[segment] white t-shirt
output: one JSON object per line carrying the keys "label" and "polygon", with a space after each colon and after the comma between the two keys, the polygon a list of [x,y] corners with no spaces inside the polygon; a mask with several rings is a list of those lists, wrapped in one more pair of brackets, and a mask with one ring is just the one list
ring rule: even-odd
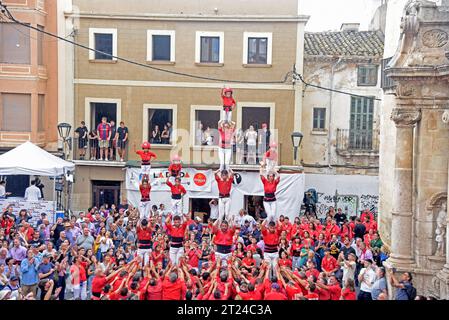
{"label": "white t-shirt", "polygon": [[0,185],[0,197],[5,197],[6,193],[5,187],[2,185]]}
{"label": "white t-shirt", "polygon": [[349,261],[350,265],[351,266],[347,266],[343,261],[342,264],[343,274],[342,283],[345,284],[347,279],[351,279],[354,280],[355,276],[356,266],[356,262],[354,261]]}
{"label": "white t-shirt", "polygon": [[255,131],[247,131],[246,135],[247,143],[248,145],[255,146],[257,143],[257,132]]}
{"label": "white t-shirt", "polygon": [[24,199],[27,201],[38,201],[41,196],[41,192],[40,189],[33,185],[29,186],[31,187],[26,188],[25,193]]}
{"label": "white t-shirt", "polygon": [[218,205],[210,204],[210,218],[213,219],[218,219],[219,212]]}
{"label": "white t-shirt", "polygon": [[[367,270],[366,268],[362,268],[360,272],[360,274],[363,274],[363,280],[361,283],[360,288],[362,291],[371,293],[372,289],[372,285],[375,281],[376,279],[376,275],[375,271],[371,268],[370,268]],[[371,285],[369,287],[366,282],[367,282]]]}

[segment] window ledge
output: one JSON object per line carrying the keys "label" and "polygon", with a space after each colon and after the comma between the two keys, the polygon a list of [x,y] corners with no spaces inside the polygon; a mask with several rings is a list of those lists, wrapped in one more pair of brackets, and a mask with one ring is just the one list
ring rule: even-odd
{"label": "window ledge", "polygon": [[175,61],[156,60],[152,60],[154,61],[147,61],[147,64],[150,65],[175,65]]}
{"label": "window ledge", "polygon": [[271,68],[272,66],[272,64],[243,64],[242,66],[245,68]]}
{"label": "window ledge", "polygon": [[328,135],[328,131],[326,130],[312,130],[310,134],[313,135]]}
{"label": "window ledge", "polygon": [[169,144],[170,145],[164,144],[153,144],[152,142],[151,147],[153,149],[166,150],[170,150],[174,148],[176,146]]}
{"label": "window ledge", "polygon": [[202,62],[198,63],[199,62],[195,63],[196,66],[203,67],[223,67],[224,65],[224,63],[204,63]]}
{"label": "window ledge", "polygon": [[218,150],[218,146],[191,146],[191,150],[193,151],[197,151],[210,150],[210,151],[214,150]]}
{"label": "window ledge", "polygon": [[89,62],[92,63],[109,64],[114,64],[118,62],[117,60],[106,60],[94,59],[90,59]]}

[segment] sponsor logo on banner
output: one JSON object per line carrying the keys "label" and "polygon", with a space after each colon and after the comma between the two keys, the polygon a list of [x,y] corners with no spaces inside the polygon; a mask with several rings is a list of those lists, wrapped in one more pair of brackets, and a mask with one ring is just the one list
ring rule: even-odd
{"label": "sponsor logo on banner", "polygon": [[193,180],[195,184],[195,185],[200,186],[200,187],[205,185],[207,181],[207,176],[202,173],[196,173],[194,176]]}
{"label": "sponsor logo on banner", "polygon": [[238,173],[234,173],[234,175],[233,184],[238,185],[240,185],[242,182],[242,176]]}

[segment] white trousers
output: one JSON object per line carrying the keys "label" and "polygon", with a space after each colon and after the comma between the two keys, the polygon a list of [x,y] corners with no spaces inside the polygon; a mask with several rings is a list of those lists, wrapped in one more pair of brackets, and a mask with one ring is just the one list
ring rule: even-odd
{"label": "white trousers", "polygon": [[140,180],[141,182],[143,178],[146,174],[149,180],[149,178],[151,168],[151,164],[147,165],[141,165],[141,173]]}
{"label": "white trousers", "polygon": [[230,214],[231,198],[219,198],[218,203],[219,209],[219,218],[218,216],[219,221],[223,221],[223,216],[227,221],[231,221],[232,217],[231,218]]}
{"label": "white trousers", "polygon": [[142,258],[142,259],[144,266],[148,264],[149,262],[150,257],[152,249],[137,249],[137,255]]}
{"label": "white trousers", "polygon": [[264,256],[264,260],[269,264],[270,268],[275,268],[275,266],[277,266],[279,255],[279,253],[278,252],[270,253],[266,253],[265,251]]}
{"label": "white trousers", "polygon": [[74,295],[74,299],[85,300],[86,300],[87,296],[87,281],[83,281],[83,282],[78,283],[80,284],[73,285]]}
{"label": "white trousers", "polygon": [[142,202],[142,200],[139,204],[139,212],[140,220],[144,219],[144,218],[148,220],[150,219],[151,205],[150,201],[146,201]]}
{"label": "white trousers", "polygon": [[178,265],[179,261],[179,260],[184,254],[184,248],[182,247],[178,248],[170,247],[169,253],[170,261],[171,261],[173,265]]}
{"label": "white trousers", "polygon": [[228,168],[231,162],[232,156],[232,150],[230,147],[229,149],[219,148],[218,151],[219,160],[220,164],[220,171],[224,170]]}
{"label": "white trousers", "polygon": [[221,120],[229,122],[233,121],[232,120],[232,111],[225,112],[227,111],[223,110],[221,112]]}
{"label": "white trousers", "polygon": [[173,215],[178,216],[182,215],[182,199],[172,199],[172,211]]}
{"label": "white trousers", "polygon": [[277,218],[277,210],[276,201],[267,202],[265,201],[263,202],[267,217],[267,221],[269,222],[271,221],[276,222]]}
{"label": "white trousers", "polygon": [[266,159],[266,170],[267,174],[274,170],[277,165],[277,161],[275,160]]}
{"label": "white trousers", "polygon": [[221,262],[221,265],[224,266],[228,265],[227,264],[227,261],[228,259],[231,255],[231,253],[225,254],[216,252],[215,255],[217,260],[218,258]]}

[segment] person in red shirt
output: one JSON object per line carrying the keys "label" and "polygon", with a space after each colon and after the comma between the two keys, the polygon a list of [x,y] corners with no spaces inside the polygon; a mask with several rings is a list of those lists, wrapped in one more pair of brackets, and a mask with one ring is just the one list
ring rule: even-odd
{"label": "person in red shirt", "polygon": [[237,282],[235,282],[236,291],[239,296],[240,296],[242,300],[246,301],[257,300],[262,300],[262,294],[261,294],[260,290],[256,290],[255,285],[251,283],[245,284],[247,283],[243,283],[239,286]]}
{"label": "person in red shirt", "polygon": [[271,292],[265,293],[264,301],[265,300],[288,300],[287,296],[283,293],[281,292],[281,288],[279,284],[277,283],[273,283],[271,287]]}
{"label": "person in red shirt", "polygon": [[181,258],[184,254],[183,242],[187,227],[191,219],[188,215],[185,215],[185,221],[181,224],[181,216],[174,216],[172,225],[172,214],[169,214],[166,219],[165,224],[170,236],[170,247],[169,254],[171,263],[176,267],[179,263]]}
{"label": "person in red shirt", "polygon": [[254,258],[253,257],[253,253],[250,249],[249,251],[247,246],[246,256],[242,259],[242,267],[246,268],[249,272],[255,266],[256,262]]}
{"label": "person in red shirt", "polygon": [[138,220],[136,231],[137,235],[137,245],[138,243],[137,255],[141,257],[143,265],[146,265],[148,262],[150,257],[152,245],[152,234],[153,230],[146,219]]}
{"label": "person in red shirt", "polygon": [[278,146],[276,142],[271,142],[269,146],[271,148],[264,154],[263,158],[263,162],[262,160],[261,165],[265,168],[266,172],[270,172],[275,170],[275,169],[278,164],[278,154],[277,150]]}
{"label": "person in red shirt", "polygon": [[172,207],[172,213],[176,216],[182,215],[182,209],[183,199],[182,201],[183,196],[187,193],[185,188],[182,186],[180,177],[176,177],[175,180],[175,184],[173,184],[169,181],[169,177],[166,181],[167,186],[171,189]]}
{"label": "person in red shirt", "polygon": [[340,229],[336,223],[336,220],[332,218],[326,227],[325,231],[326,237],[326,241],[331,241],[332,236],[335,235],[338,237],[340,233]]}
{"label": "person in red shirt", "polygon": [[263,203],[267,216],[267,221],[276,221],[277,219],[276,197],[275,195],[277,187],[280,181],[280,175],[275,171],[270,171],[266,179],[263,168],[261,166],[260,171],[260,177],[264,187],[264,196]]}
{"label": "person in red shirt", "polygon": [[10,232],[10,230],[14,225],[15,223],[14,218],[8,215],[8,212],[4,212],[6,213],[3,213],[2,217],[0,220],[0,227],[5,230],[5,235],[8,236]]}
{"label": "person in red shirt", "polygon": [[171,159],[171,163],[168,168],[169,174],[170,172],[170,177],[180,177],[180,175],[182,168],[181,158],[176,153]]}
{"label": "person in red shirt", "polygon": [[86,262],[80,261],[83,259],[79,256],[75,256],[72,260],[72,264],[70,268],[70,272],[72,280],[72,284],[74,291],[74,300],[85,300],[86,296],[87,279],[86,272]]}
{"label": "person in red shirt", "polygon": [[292,267],[292,259],[290,259],[286,251],[281,251],[280,258],[278,262],[279,267],[286,267],[291,269]]}
{"label": "person in red shirt", "polygon": [[140,180],[141,180],[146,176],[148,181],[151,168],[151,161],[153,158],[157,158],[156,154],[150,151],[151,147],[150,143],[146,142],[142,142],[142,150],[137,150],[136,152],[136,147],[134,143],[134,149],[135,153],[139,155],[141,159],[141,173]]}
{"label": "person in red shirt", "polygon": [[230,194],[234,177],[234,172],[229,168],[229,174],[227,170],[217,170],[215,173],[215,180],[216,180],[219,192],[219,199],[218,204],[219,214],[218,221],[225,219],[229,221],[233,220],[230,214],[230,209],[231,203]]}
{"label": "person in red shirt", "polygon": [[281,229],[277,226],[275,222],[271,221],[268,224],[268,228],[266,227],[267,219],[262,222],[261,228],[264,241],[264,259],[273,269],[277,266],[279,257],[278,248],[280,240]]}
{"label": "person in red shirt", "polygon": [[313,283],[312,282],[309,286],[308,290],[308,294],[304,296],[307,300],[319,300],[319,296],[316,292],[316,285]]}
{"label": "person in red shirt", "polygon": [[161,244],[156,244],[154,250],[151,254],[151,260],[154,265],[158,265],[158,263],[163,263],[164,256],[164,252],[162,249],[162,248]]}
{"label": "person in red shirt", "polygon": [[170,265],[172,266],[167,266],[166,272],[162,279],[162,300],[185,300],[185,296],[187,289],[183,273],[179,268],[176,273],[174,270],[174,266]]}
{"label": "person in red shirt", "polygon": [[347,279],[344,287],[341,291],[341,295],[340,300],[357,300],[356,295],[354,280],[351,279]]}
{"label": "person in red shirt", "polygon": [[139,190],[141,195],[141,199],[139,205],[139,213],[140,219],[147,219],[147,221],[150,217],[151,207],[150,199],[151,189],[152,185],[158,184],[156,180],[153,184],[150,184],[150,183],[146,176],[145,176],[141,183],[139,187]]}
{"label": "person in red shirt", "polygon": [[202,255],[202,251],[198,248],[198,244],[196,242],[192,242],[187,250],[186,254],[187,256],[187,262],[191,269],[199,270],[198,269],[199,263],[199,259]]}
{"label": "person in red shirt", "polygon": [[97,125],[98,138],[99,142],[100,154],[100,159],[98,160],[103,160],[103,153],[104,155],[104,161],[108,161],[109,148],[109,144],[111,137],[112,132],[111,127],[109,123],[107,123],[107,117],[102,117],[101,123]]}
{"label": "person in red shirt", "polygon": [[322,283],[318,281],[317,286],[324,290],[329,291],[328,292],[330,296],[330,300],[340,300],[341,292],[341,288],[335,275],[331,275],[329,278],[328,284],[327,285]]}
{"label": "person in red shirt", "polygon": [[233,121],[232,120],[232,111],[235,109],[236,103],[233,97],[233,90],[228,87],[224,87],[221,92],[221,96],[223,104],[223,110],[221,116],[221,120],[229,122]]}
{"label": "person in red shirt", "polygon": [[337,271],[339,267],[337,260],[332,256],[330,255],[330,251],[329,249],[325,249],[325,255],[322,260],[321,265],[321,267],[324,273],[329,276],[330,275]]}
{"label": "person in red shirt", "polygon": [[101,298],[101,294],[105,285],[123,270],[123,268],[121,268],[113,272],[107,276],[105,276],[104,272],[101,268],[97,268],[95,271],[95,275],[92,280],[92,288],[91,290],[92,294],[92,298],[93,300]]}
{"label": "person in red shirt", "polygon": [[362,213],[360,219],[362,220],[360,221],[365,221],[365,219],[368,215],[370,221],[374,221],[374,215],[369,209],[365,209]]}
{"label": "person in red shirt", "polygon": [[212,232],[214,236],[214,244],[216,248],[215,254],[218,261],[223,261],[226,263],[231,254],[232,247],[235,230],[236,229],[225,220],[223,221],[219,219],[214,222]]}
{"label": "person in red shirt", "polygon": [[219,146],[218,153],[220,165],[220,171],[228,170],[232,159],[232,141],[234,136],[235,130],[235,123],[233,122],[219,121],[218,125],[219,129],[218,128],[219,136]]}
{"label": "person in red shirt", "polygon": [[151,266],[149,270],[150,276],[153,275],[146,284],[143,290],[145,292],[145,296],[146,300],[162,300],[162,281],[159,275],[155,269],[155,263],[151,262],[150,261],[150,266]]}
{"label": "person in red shirt", "polygon": [[301,232],[300,221],[299,217],[295,217],[294,222],[292,225],[291,233],[290,238],[293,239],[301,236]]}

